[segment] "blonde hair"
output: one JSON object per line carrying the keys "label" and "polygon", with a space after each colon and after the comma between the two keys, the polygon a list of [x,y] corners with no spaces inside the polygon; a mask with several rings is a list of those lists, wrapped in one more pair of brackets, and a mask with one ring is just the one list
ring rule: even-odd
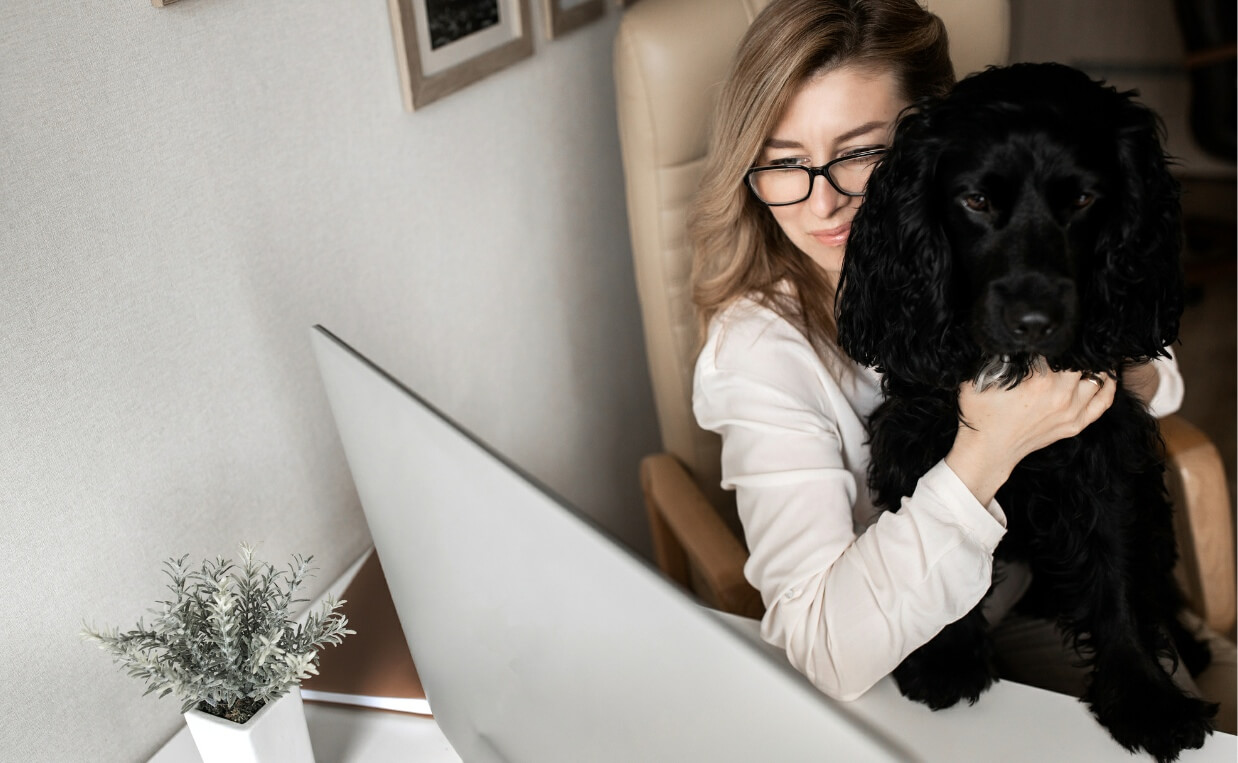
{"label": "blonde hair", "polygon": [[756,18],[740,44],[717,106],[702,182],[688,220],[693,249],[693,294],[702,341],[713,316],[740,297],[749,296],[777,311],[815,343],[834,338],[833,287],[823,271],[788,240],[766,207],[750,194],[743,181],[744,173],[757,159],[764,144],[802,84],[822,73],[847,66],[894,73],[905,101],[945,94],[955,82],[943,22],[913,0],[774,0]]}

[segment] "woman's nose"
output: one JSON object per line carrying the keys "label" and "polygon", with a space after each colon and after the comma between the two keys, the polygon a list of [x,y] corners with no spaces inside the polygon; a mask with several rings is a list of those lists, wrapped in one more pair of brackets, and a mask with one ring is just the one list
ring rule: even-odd
{"label": "woman's nose", "polygon": [[813,213],[823,219],[831,216],[840,208],[844,206],[849,202],[850,198],[841,194],[831,185],[825,176],[815,176],[809,197],[807,201]]}

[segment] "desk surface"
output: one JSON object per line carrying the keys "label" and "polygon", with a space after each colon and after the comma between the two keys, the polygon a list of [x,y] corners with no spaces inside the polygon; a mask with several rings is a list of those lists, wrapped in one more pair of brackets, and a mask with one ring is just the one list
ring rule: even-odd
{"label": "desk surface", "polygon": [[[1076,700],[1006,681],[995,685],[976,705],[937,712],[903,699],[889,678],[860,699],[845,706],[873,726],[897,730],[895,736],[927,762],[1000,761],[1039,763],[1046,761],[1130,762],[1151,760],[1149,756],[1132,757],[1119,747]],[[385,763],[389,762],[462,763],[432,718],[306,703],[306,712],[317,763]],[[1238,757],[1238,737],[1215,733],[1202,750],[1183,752],[1180,762],[1217,761],[1233,763]],[[151,763],[201,763],[187,728],[181,731],[151,759]]]}
{"label": "desk surface", "polygon": [[[1148,755],[1133,757],[1115,742],[1078,699],[1009,681],[1000,681],[983,694],[974,706],[963,705],[937,712],[902,697],[893,679],[886,677],[862,697],[840,706],[871,726],[880,729],[926,761],[1055,761],[1124,762],[1152,760]],[[1216,761],[1231,763],[1238,759],[1238,737],[1217,732],[1210,736],[1203,749],[1187,751],[1180,756],[1181,763]],[[769,650],[774,648],[760,641],[758,621],[717,613],[721,620]]]}
{"label": "desk surface", "polygon": [[[928,763],[1004,760],[1011,763],[1053,761],[1121,762],[1152,760],[1148,755],[1133,757],[1116,744],[1079,701],[1069,697],[1007,681],[996,683],[976,704],[936,712],[901,697],[892,679],[886,678],[858,700],[840,706],[866,724],[882,730]],[[462,763],[433,719],[421,716],[305,703],[309,729],[317,763],[384,763],[391,761],[423,763]],[[1238,760],[1238,737],[1214,732],[1202,750],[1185,751],[1179,759],[1184,763]],[[151,759],[151,763],[201,763],[187,728],[183,728]],[[757,621],[716,613],[722,621],[766,649],[774,649],[760,640]],[[327,591],[338,597],[365,558],[361,558]]]}

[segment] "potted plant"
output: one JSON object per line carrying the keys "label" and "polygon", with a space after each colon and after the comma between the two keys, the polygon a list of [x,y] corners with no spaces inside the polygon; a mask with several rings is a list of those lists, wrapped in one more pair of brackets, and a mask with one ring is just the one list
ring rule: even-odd
{"label": "potted plant", "polygon": [[346,616],[335,610],[345,602],[329,598],[300,624],[290,616],[290,606],[307,600],[293,597],[310,573],[312,557],[295,556],[285,571],[254,559],[252,547],[242,544],[240,566],[224,558],[203,562],[199,570],[185,567],[186,556],[164,562],[172,596],[150,612],[155,617],[148,627],[141,618],[135,629],[124,633],[84,626],[81,635],[112,654],[129,675],[147,681],[147,693],[174,694],[182,700],[182,711],[204,763],[248,761],[314,761],[299,692],[300,681],[317,674],[318,652],[326,644],[338,645],[348,633]]}

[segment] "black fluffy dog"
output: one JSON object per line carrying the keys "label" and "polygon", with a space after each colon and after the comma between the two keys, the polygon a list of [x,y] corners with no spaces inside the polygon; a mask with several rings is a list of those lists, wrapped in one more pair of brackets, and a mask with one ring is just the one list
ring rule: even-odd
{"label": "black fluffy dog", "polygon": [[[1182,308],[1178,187],[1166,168],[1158,117],[1130,97],[1060,64],[1020,64],[966,77],[945,100],[924,103],[901,121],[890,151],[874,173],[848,243],[840,286],[838,321],[840,345],[856,360],[883,371],[885,400],[870,419],[872,496],[882,508],[894,511],[924,473],[950,450],[959,425],[957,389],[970,379],[1017,385],[1041,362],[1053,368],[1120,375],[1125,364],[1157,357],[1175,340]],[[1091,671],[1084,701],[1120,744],[1172,761],[1183,748],[1200,747],[1217,708],[1179,690],[1157,659],[1181,660],[1195,673],[1208,663],[1207,647],[1194,641],[1175,618],[1183,601],[1171,575],[1177,555],[1163,476],[1163,447],[1156,422],[1141,403],[1119,388],[1111,409],[1079,435],[1030,454],[997,495],[1009,522],[997,556],[1028,562],[1036,582],[1022,604],[1061,623]],[[903,693],[936,709],[976,699],[995,679],[979,607],[909,656],[893,673]]]}

